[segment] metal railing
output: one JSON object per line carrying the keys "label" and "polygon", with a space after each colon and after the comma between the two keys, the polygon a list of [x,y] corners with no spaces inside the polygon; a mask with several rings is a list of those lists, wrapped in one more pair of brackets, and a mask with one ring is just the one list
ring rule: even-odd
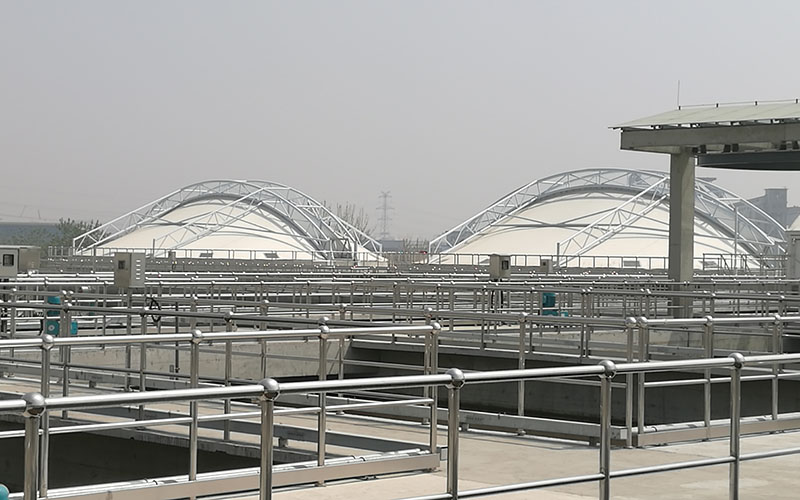
{"label": "metal railing", "polygon": [[[456,266],[487,267],[490,254],[474,253],[389,252],[382,254],[370,252],[353,252],[345,258],[335,259],[320,256],[312,251],[282,250],[274,251],[218,249],[179,249],[171,250],[159,249],[154,253],[152,249],[130,248],[106,248],[77,252],[71,247],[47,247],[47,258],[55,262],[70,262],[76,269],[107,270],[111,268],[113,254],[117,252],[145,252],[154,265],[167,268],[178,266],[181,270],[204,269],[214,266],[230,266],[254,269],[287,265],[293,266],[314,265],[336,266],[340,267],[369,266],[384,268],[388,266]],[[557,270],[597,268],[633,271],[651,271],[662,273],[668,268],[668,256],[556,254],[511,254],[511,265],[520,268],[532,268],[554,264]],[[694,258],[694,269],[698,272],[734,272],[759,275],[782,275],[786,268],[786,255],[761,255],[726,253],[707,253]]]}
{"label": "metal railing", "polygon": [[[39,393],[27,393],[19,399],[0,401],[0,412],[20,412],[25,418],[24,460],[25,468],[23,499],[30,500],[38,498],[40,477],[39,437],[42,415],[49,411],[65,411],[124,405],[135,405],[170,402],[191,402],[194,407],[198,401],[213,399],[253,398],[258,400],[260,407],[260,465],[258,469],[258,491],[261,499],[272,499],[273,481],[273,452],[275,401],[282,394],[319,393],[416,387],[448,387],[448,403],[447,490],[443,493],[417,497],[413,500],[444,500],[476,497],[555,486],[595,482],[599,484],[599,499],[606,500],[611,498],[611,479],[716,465],[729,464],[729,499],[739,499],[740,464],[744,461],[761,459],[800,453],[800,448],[790,448],[747,454],[741,454],[741,370],[745,365],[774,367],[800,362],[800,354],[788,355],[747,356],[734,353],[724,358],[619,364],[606,360],[596,365],[465,373],[457,369],[450,369],[444,374],[437,374],[357,379],[280,383],[268,377],[257,384],[225,387],[178,389],[153,392],[62,397],[52,398]],[[600,420],[601,430],[597,473],[557,478],[464,491],[459,490],[459,430],[460,392],[465,385],[546,379],[556,377],[600,376]],[[613,471],[611,464],[611,403],[612,379],[619,374],[630,375],[679,370],[702,370],[725,369],[730,370],[729,453],[725,456]],[[196,431],[190,449],[190,469],[184,484],[188,489],[196,481]],[[431,426],[431,451],[435,450],[435,426]],[[192,413],[192,423],[196,429],[197,413]]]}

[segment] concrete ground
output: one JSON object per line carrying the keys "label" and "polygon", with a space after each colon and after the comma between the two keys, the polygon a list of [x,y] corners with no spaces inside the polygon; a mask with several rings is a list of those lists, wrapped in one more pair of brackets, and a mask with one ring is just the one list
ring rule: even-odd
{"label": "concrete ground", "polygon": [[[460,491],[492,486],[595,473],[598,469],[598,448],[573,442],[525,436],[520,437],[474,431],[460,433]],[[611,481],[612,498],[623,500],[642,499],[697,500],[728,499],[728,466],[720,465],[617,479]],[[324,486],[278,490],[273,494],[277,500],[309,500],[396,499],[441,493],[446,490],[446,461],[441,470],[431,473],[405,474],[382,478],[331,483]],[[741,466],[740,499],[800,499],[800,482],[795,474],[800,462],[800,456],[789,456],[744,462]],[[724,440],[634,449],[615,448],[611,454],[612,471],[726,456],[729,452],[729,442]],[[331,417],[330,430],[355,432],[425,442],[427,429],[419,425],[387,423],[365,419],[358,424]],[[497,495],[491,498],[514,499],[571,500],[597,498],[599,485],[593,482],[579,485],[565,486]],[[800,432],[743,437],[742,454],[796,447],[800,447]],[[276,419],[282,423],[314,425],[309,417],[294,417],[290,419]],[[440,444],[446,444],[446,433],[441,429]],[[254,496],[245,496],[249,500],[258,498]]]}

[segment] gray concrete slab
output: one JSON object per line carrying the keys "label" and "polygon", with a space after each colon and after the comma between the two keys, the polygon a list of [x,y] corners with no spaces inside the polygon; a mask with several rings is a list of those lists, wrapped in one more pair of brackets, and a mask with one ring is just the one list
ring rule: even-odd
{"label": "gray concrete slab", "polygon": [[[569,441],[474,431],[460,432],[460,486],[462,491],[484,487],[595,473],[599,460],[597,447]],[[728,465],[715,466],[611,480],[612,499],[707,500],[728,498]],[[325,486],[277,490],[274,496],[279,500],[395,499],[445,492],[445,463],[440,471],[426,473],[395,475],[389,477],[331,483]],[[795,499],[799,497],[796,469],[800,464],[800,456],[788,456],[742,463],[740,498]],[[612,471],[723,456],[728,454],[728,440],[721,440],[634,449],[615,448],[611,455]],[[328,430],[388,438],[423,444],[427,442],[428,426],[367,418],[329,415]],[[596,482],[494,496],[504,499],[568,500],[598,498],[598,486]],[[800,446],[800,431],[742,437],[742,453],[751,453]],[[316,428],[316,417],[312,415],[276,416],[276,424]],[[6,390],[28,391],[32,382],[19,379],[5,379],[2,384]],[[185,434],[186,426],[167,426],[161,431]],[[439,428],[439,444],[447,445],[446,429]],[[257,443],[256,436],[236,435],[237,440]],[[331,447],[330,453],[353,454],[354,450]],[[313,443],[292,442],[295,447],[313,449]],[[202,431],[204,437],[220,437],[219,431]],[[219,410],[209,406],[201,409],[203,414]],[[156,405],[165,409],[178,409],[178,405]],[[75,394],[85,391],[76,387]],[[244,495],[237,498],[256,498]]]}

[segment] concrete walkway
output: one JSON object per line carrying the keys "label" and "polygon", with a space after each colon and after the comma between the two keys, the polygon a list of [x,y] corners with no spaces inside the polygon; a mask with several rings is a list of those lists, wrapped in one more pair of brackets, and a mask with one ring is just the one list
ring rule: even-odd
{"label": "concrete walkway", "polygon": [[[475,431],[460,433],[460,491],[493,486],[596,473],[599,459],[597,447],[569,441]],[[728,465],[714,466],[616,479],[611,482],[612,499],[708,500],[728,498]],[[273,497],[279,500],[312,500],[399,499],[413,496],[443,493],[446,488],[445,461],[441,470],[429,473],[403,474],[386,477],[336,482],[320,487],[297,487],[277,490]],[[741,466],[740,499],[800,499],[800,481],[797,470],[800,465],[800,456],[789,456],[745,462]],[[637,449],[614,448],[611,455],[612,471],[724,456],[728,454],[728,440],[723,440]],[[345,417],[329,415],[327,430],[408,441],[424,449],[428,436],[428,426],[412,423],[400,423],[363,417]],[[491,498],[514,499],[570,500],[598,498],[597,482],[498,495]],[[800,432],[742,437],[742,454],[795,447],[800,448]],[[312,415],[279,416],[275,423],[310,428],[316,428],[316,417]],[[2,382],[5,390],[31,390],[31,381],[7,379]],[[357,450],[329,447],[329,453],[346,455],[359,454]],[[186,431],[186,426],[165,426],[161,430],[183,435]],[[292,441],[291,446],[312,451],[314,444]],[[439,427],[439,445],[447,445],[446,429]],[[220,437],[221,432],[204,429],[201,434],[207,437]],[[236,435],[245,442],[257,442],[257,436]],[[236,498],[255,500],[255,496],[243,495]],[[172,405],[152,405],[156,407],[178,409]],[[108,421],[105,417],[94,416],[93,421]],[[74,394],[89,392],[76,387]],[[202,408],[203,413],[212,412],[212,408]]]}
{"label": "concrete walkway", "polygon": [[[470,431],[460,433],[460,491],[483,487],[594,473],[598,470],[598,448],[572,442],[523,436],[522,437]],[[728,464],[617,479],[611,482],[612,499],[708,500],[728,498]],[[445,461],[441,471],[430,473],[407,474],[375,479],[332,483],[325,486],[279,490],[273,496],[279,500],[308,500],[399,499],[412,496],[442,493],[446,490]],[[800,484],[796,471],[800,464],[800,455],[781,457],[745,462],[741,465],[740,499],[800,499]],[[634,449],[615,448],[612,452],[612,470],[616,470],[726,456],[730,448],[727,439],[707,442]],[[359,424],[332,417],[329,424],[332,430],[381,435],[388,437],[425,441],[426,429],[420,425],[364,421]],[[492,496],[492,498],[515,499],[568,500],[598,498],[598,483],[588,483]],[[800,432],[744,437],[742,441],[742,454],[800,446]],[[440,443],[446,445],[446,434],[442,431]],[[297,424],[304,418],[292,418],[290,423]]]}

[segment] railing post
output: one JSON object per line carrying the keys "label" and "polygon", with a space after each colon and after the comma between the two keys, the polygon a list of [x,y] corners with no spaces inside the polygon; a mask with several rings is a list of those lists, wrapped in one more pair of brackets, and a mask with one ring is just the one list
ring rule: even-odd
{"label": "railing post", "polygon": [[[705,382],[704,385],[704,424],[706,432],[706,439],[710,439],[711,413],[711,370],[707,367],[704,371]],[[714,320],[713,316],[706,316],[705,321],[703,338],[703,342],[706,358],[713,358],[714,345],[713,344]]]}
{"label": "railing post", "polygon": [[[431,368],[431,358],[432,340],[433,336],[431,331],[430,333],[425,334],[424,339],[423,362],[423,373],[427,375],[434,373]],[[426,325],[432,325],[433,309],[430,307],[425,307],[423,313]],[[432,387],[423,387],[423,397],[431,398],[433,393],[436,389]],[[422,425],[426,425],[428,423],[426,418],[422,418]]]}
{"label": "railing post", "polygon": [[[125,377],[125,391],[131,391],[131,376],[130,372],[131,366],[132,348],[131,344],[126,344],[125,349],[125,366],[126,370]],[[132,315],[130,314],[130,310],[132,307],[133,298],[132,297],[133,292],[131,288],[128,288],[126,292],[126,307],[128,311],[126,315],[126,335],[132,335]]]}
{"label": "railing post", "polygon": [[733,460],[730,464],[729,471],[729,500],[738,500],[739,496],[740,448],[740,428],[741,406],[741,370],[744,364],[745,360],[744,356],[739,353],[733,353],[729,356],[735,361],[731,371],[730,400],[730,455]]}
{"label": "railing post", "polygon": [[[62,377],[62,396],[65,397],[69,396],[69,374],[71,358],[71,346],[67,345],[61,347]],[[62,292],[62,306],[60,322],[60,334],[67,338],[71,333],[71,312],[68,310],[70,305],[67,300],[66,292]],[[61,415],[63,419],[68,419],[68,410],[62,410]]]}
{"label": "railing post", "polygon": [[[320,392],[318,396],[319,400],[318,429],[317,458],[317,463],[319,467],[324,467],[325,463],[327,418],[326,409],[327,403],[326,392]],[[327,379],[327,360],[328,344],[327,342],[330,330],[326,324],[328,320],[327,316],[319,319],[320,326],[319,343],[319,380],[323,381]],[[318,485],[323,485],[325,481],[318,481]]]}
{"label": "railing post", "polygon": [[34,500],[38,498],[37,484],[39,472],[39,440],[40,416],[45,410],[46,404],[44,396],[39,393],[26,393],[22,398],[26,404],[26,408],[23,414],[25,418],[24,455],[24,473],[23,496],[24,500]]}
{"label": "railing post", "polygon": [[612,387],[611,382],[616,373],[617,367],[611,360],[604,360],[599,363],[605,370],[601,377],[600,412],[600,436],[599,471],[604,477],[599,484],[599,500],[610,500],[610,463],[611,441],[610,435],[611,421],[611,391]]}
{"label": "railing post", "polygon": [[458,468],[459,446],[459,421],[460,391],[465,382],[465,377],[462,371],[456,368],[451,368],[446,372],[451,378],[451,382],[447,385],[448,389],[448,451],[447,474],[447,492],[452,500],[458,500]]}
{"label": "railing post", "polygon": [[[265,338],[259,339],[260,351],[260,365],[261,373],[262,377],[266,377],[267,369],[267,342]],[[264,299],[260,307],[260,314],[265,317],[269,315],[269,300]],[[261,322],[261,330],[267,330],[268,326],[268,322]]]}
{"label": "railing post", "polygon": [[[16,307],[13,306],[9,308],[9,334],[11,339],[15,338],[16,334]],[[10,289],[10,300],[12,303],[16,303],[18,299],[17,294],[17,288],[15,287]]]}
{"label": "railing post", "polygon": [[[430,413],[430,432],[429,436],[430,452],[433,454],[437,453],[438,443],[438,386],[432,386],[430,396],[431,400]],[[430,355],[431,367],[431,374],[438,374],[438,349],[439,335],[441,331],[441,325],[437,322],[433,322],[431,325],[433,328],[430,335],[431,339],[431,351]]]}
{"label": "railing post", "polygon": [[[189,470],[188,477],[190,481],[196,480],[197,474],[198,427],[198,401],[190,401],[190,412],[191,420],[189,432]],[[203,334],[198,330],[194,330],[192,334],[192,339],[190,365],[190,387],[197,388],[199,384],[199,348],[200,344],[203,340]]]}
{"label": "railing post", "polygon": [[[626,385],[626,406],[625,413],[626,435],[626,447],[632,447],[633,421],[634,382],[634,373],[628,373],[625,375]],[[633,362],[634,356],[633,346],[634,344],[634,329],[636,325],[636,319],[632,317],[626,318],[626,334],[627,344],[626,361],[629,363]]]}
{"label": "railing post", "polygon": [[[637,436],[641,437],[644,432],[645,418],[645,373],[643,371],[638,374],[637,401]],[[649,334],[648,318],[642,317],[638,319],[639,327],[639,362],[644,362],[649,361],[649,356],[647,347]]]}
{"label": "railing post", "polygon": [[260,399],[261,417],[261,444],[259,491],[259,496],[260,500],[268,500],[272,499],[273,459],[274,427],[274,402],[280,392],[280,387],[277,381],[271,378],[266,378],[259,383],[264,387],[264,392]]}
{"label": "railing post", "polygon": [[[41,415],[41,419],[42,433],[40,446],[39,483],[39,496],[46,497],[48,488],[49,462],[49,412],[43,411]],[[54,343],[54,337],[48,334],[42,335],[41,354],[41,395],[45,398],[50,397],[51,350]]]}
{"label": "railing post", "polygon": [[[526,323],[528,314],[524,312],[520,314],[519,321],[519,329],[518,362],[518,368],[521,370],[525,369],[526,365],[526,353],[525,348],[526,342]],[[517,412],[518,416],[524,416],[525,412],[525,380],[519,380],[517,390],[518,390],[517,399]],[[525,431],[521,428],[516,431],[520,435],[524,435]]]}
{"label": "railing post", "polygon": [[[771,415],[773,420],[778,420],[779,386],[779,375],[782,370],[782,365],[775,363],[772,367],[772,373],[773,377],[771,381],[772,396],[771,399]],[[783,354],[782,336],[783,326],[783,318],[778,314],[774,315],[773,333],[773,354]]]}
{"label": "railing post", "polygon": [[[139,372],[139,392],[146,392],[146,376],[147,350],[147,346],[145,342],[141,342],[140,347]],[[140,314],[140,335],[146,335],[147,331],[146,310],[145,308]],[[138,416],[139,420],[144,420],[144,413],[145,407],[142,403],[138,409]]]}
{"label": "railing post", "polygon": [[[228,340],[225,343],[225,349],[224,382],[226,387],[231,386],[232,370],[232,345],[233,347],[232,341]],[[233,313],[229,311],[226,315],[225,320],[226,332],[234,332]],[[227,442],[230,438],[230,419],[226,418],[223,422],[223,439]],[[232,408],[230,399],[224,399],[224,413],[229,414]]]}

